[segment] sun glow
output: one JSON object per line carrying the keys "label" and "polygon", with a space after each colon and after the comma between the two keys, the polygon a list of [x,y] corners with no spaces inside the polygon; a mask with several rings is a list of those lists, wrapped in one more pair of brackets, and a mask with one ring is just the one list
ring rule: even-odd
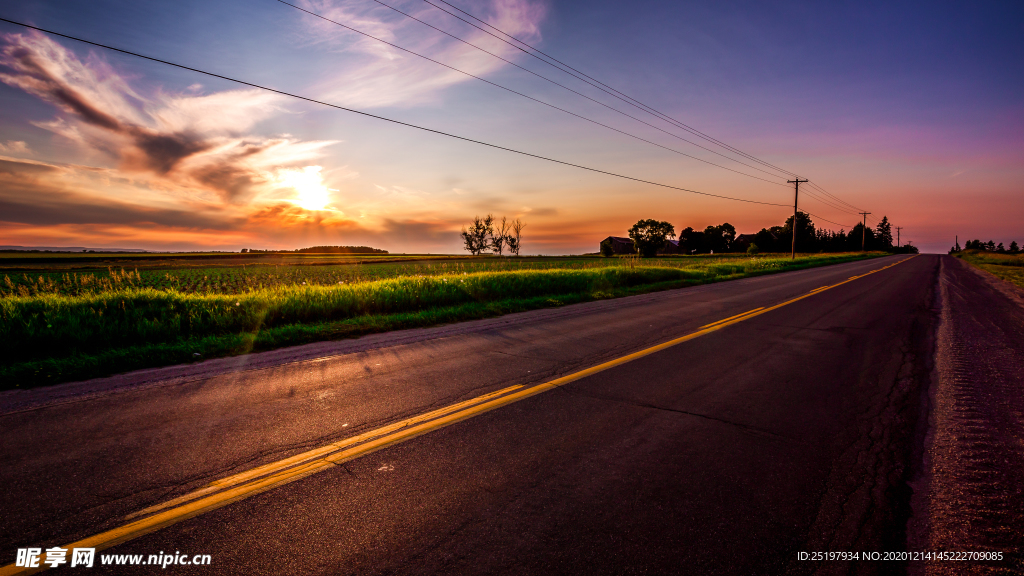
{"label": "sun glow", "polygon": [[302,169],[295,169],[283,170],[277,178],[281,186],[293,188],[296,196],[290,201],[305,210],[314,211],[326,210],[330,200],[330,191],[324,183],[321,173],[322,166],[308,166]]}

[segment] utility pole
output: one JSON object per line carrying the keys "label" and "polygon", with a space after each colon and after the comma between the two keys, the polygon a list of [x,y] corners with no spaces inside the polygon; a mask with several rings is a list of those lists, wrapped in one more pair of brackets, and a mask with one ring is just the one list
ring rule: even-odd
{"label": "utility pole", "polygon": [[897,231],[897,248],[901,247],[900,240],[899,242],[900,234],[900,229],[901,231],[902,227],[896,227]]}
{"label": "utility pole", "polygon": [[795,261],[795,250],[797,227],[798,195],[799,183],[809,181],[805,179],[801,180],[798,176],[795,180],[791,180],[786,182],[795,184],[794,205],[794,211],[792,229],[792,252],[791,259]]}
{"label": "utility pole", "polygon": [[863,212],[859,214],[861,214],[863,218],[862,227],[862,251],[865,251],[866,227],[866,215],[872,214],[869,212]]}

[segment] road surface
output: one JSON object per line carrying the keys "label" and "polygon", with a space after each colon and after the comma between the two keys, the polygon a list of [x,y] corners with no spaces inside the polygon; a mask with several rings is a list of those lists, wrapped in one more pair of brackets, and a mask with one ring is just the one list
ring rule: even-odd
{"label": "road surface", "polygon": [[[906,551],[908,519],[930,518],[927,508],[912,512],[911,484],[933,476],[926,467],[929,399],[941,312],[940,256],[899,256],[520,314],[476,322],[323,344],[0,396],[0,424],[4,428],[0,541],[3,565],[12,563],[15,548],[62,546],[102,534],[108,544],[127,533],[121,527],[172,519],[103,552],[122,554],[210,554],[211,567],[173,566],[181,574],[290,574],[679,573],[731,574],[888,573],[907,569],[907,563],[803,561],[798,553],[833,550]],[[345,443],[358,435],[376,436],[381,446]],[[421,415],[458,404],[448,416],[419,421]],[[97,573],[140,573],[143,569],[106,566]],[[685,341],[651,351],[682,336]]]}

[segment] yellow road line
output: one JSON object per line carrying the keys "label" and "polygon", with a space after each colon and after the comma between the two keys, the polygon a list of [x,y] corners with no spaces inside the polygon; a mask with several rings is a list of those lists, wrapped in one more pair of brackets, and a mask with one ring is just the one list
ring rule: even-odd
{"label": "yellow road line", "polygon": [[322,457],[357,443],[363,442],[415,424],[427,420],[433,419],[463,408],[524,387],[522,384],[512,386],[404,420],[349,438],[230,476],[212,482],[205,487],[182,496],[131,514],[126,519],[134,518],[154,513],[160,510],[190,501],[195,499],[256,478],[274,473],[310,460]]}
{"label": "yellow road line", "polygon": [[705,325],[700,327],[700,329],[708,328],[746,315],[757,311],[763,309],[763,306],[755,309],[724,319]]}
{"label": "yellow road line", "polygon": [[[912,256],[884,267],[802,295],[774,306],[752,310],[703,327],[692,333],[529,388],[522,385],[516,385],[389,425],[319,448],[222,479],[190,494],[148,509],[149,516],[65,546],[69,550],[73,548],[95,548],[100,551],[251,496],[331,468],[336,465],[519,401],[666,349],[785,306],[832,288],[889,268],[913,258]],[[27,568],[8,565],[0,569],[0,576],[35,573],[47,568]]]}

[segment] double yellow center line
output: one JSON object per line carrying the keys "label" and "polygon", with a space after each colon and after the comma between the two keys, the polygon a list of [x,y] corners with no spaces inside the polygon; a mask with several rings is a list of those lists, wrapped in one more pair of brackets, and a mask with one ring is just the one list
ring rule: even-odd
{"label": "double yellow center line", "polygon": [[[884,270],[910,259],[906,258],[889,265],[835,284],[818,288],[800,296],[770,307],[760,307],[701,327],[695,332],[535,386],[515,385],[410,418],[221,479],[193,492],[132,514],[125,519],[140,518],[119,527],[64,546],[65,549],[88,548],[105,549],[268,490],[331,468],[336,465],[519,401],[666,349],[771,311],[871,274]],[[33,573],[46,568],[26,568],[10,565],[0,569],[0,576]]]}

